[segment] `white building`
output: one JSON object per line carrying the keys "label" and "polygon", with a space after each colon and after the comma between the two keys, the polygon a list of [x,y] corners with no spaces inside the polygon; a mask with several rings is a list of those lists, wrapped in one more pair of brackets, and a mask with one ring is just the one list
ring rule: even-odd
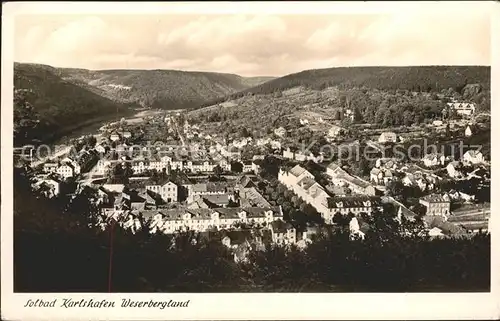
{"label": "white building", "polygon": [[330,177],[333,184],[337,186],[346,187],[350,189],[353,193],[360,194],[375,196],[377,194],[377,190],[368,182],[358,177],[351,175],[348,173],[335,163],[332,163],[328,165],[326,172]]}
{"label": "white building", "polygon": [[297,243],[296,230],[290,223],[285,222],[281,220],[276,220],[270,223],[270,227],[272,240],[274,244],[280,245],[293,244]]}
{"label": "white building", "polygon": [[178,198],[178,188],[176,184],[170,181],[167,181],[166,183],[159,185],[146,185],[146,190],[148,190],[156,194],[161,196],[162,200],[167,203],[170,203],[177,202]]}
{"label": "white building", "polygon": [[72,177],[76,175],[75,171],[72,165],[68,163],[64,164],[63,164],[58,167],[56,172],[61,176],[61,177],[66,178]]}
{"label": "white building", "polygon": [[452,161],[454,162],[450,162],[446,167],[447,172],[450,178],[458,178],[462,176],[463,176],[463,172],[461,170],[462,165],[461,163],[457,161]]}
{"label": "white building", "polygon": [[46,173],[50,173],[57,172],[57,169],[59,165],[58,163],[45,163],[43,166],[43,171]]}
{"label": "white building", "polygon": [[280,137],[284,137],[286,135],[286,131],[287,132],[285,128],[281,127],[278,128],[274,130],[275,135],[276,135]]}
{"label": "white building", "polygon": [[388,169],[384,169],[374,168],[370,171],[370,180],[374,183],[378,185],[386,185],[391,181],[394,179],[392,172]]}
{"label": "white building", "polygon": [[95,149],[98,153],[103,154],[107,151],[106,147],[100,144],[97,144],[95,147]]}
{"label": "white building", "polygon": [[441,165],[441,166],[444,165],[446,159],[444,155],[440,154],[431,153],[424,156],[423,161],[424,165],[427,167],[429,167]]}
{"label": "white building", "polygon": [[450,200],[447,195],[441,196],[443,195],[433,194],[432,195],[428,195],[420,199],[419,203],[423,205],[427,208],[426,215],[437,216],[443,216],[445,217],[450,214]]}
{"label": "white building", "polygon": [[328,134],[328,136],[332,138],[334,138],[338,137],[341,133],[342,132],[342,128],[338,126],[334,125],[329,129]]}
{"label": "white building", "polygon": [[351,236],[352,237],[358,237],[362,239],[366,238],[365,237],[365,233],[361,231],[358,220],[356,217],[353,217],[349,223],[349,228]]}
{"label": "white building", "polygon": [[472,131],[469,125],[468,125],[465,130],[465,133],[464,133],[466,137],[468,137],[472,136]]}
{"label": "white building", "polygon": [[354,213],[358,213],[362,212],[371,213],[374,206],[378,206],[377,198],[362,195],[352,196],[332,196],[319,184],[314,180],[314,176],[302,167],[298,165],[288,171],[284,171],[280,169],[278,176],[279,181],[292,191],[299,197],[307,203],[314,207],[321,215],[327,224],[332,224],[334,215],[337,213],[346,214],[350,212]]}
{"label": "white building", "polygon": [[76,160],[69,157],[65,157],[61,162],[63,164],[70,164],[73,168],[74,175],[77,175],[81,173],[81,168],[80,163]]}
{"label": "white building", "polygon": [[441,229],[437,227],[433,227],[435,228],[431,228],[428,232],[429,236],[434,237],[443,237],[444,235]]}
{"label": "white building", "polygon": [[251,161],[244,161],[242,162],[243,166],[242,172],[245,173],[252,172],[253,170],[253,162]]}
{"label": "white building", "polygon": [[476,108],[474,103],[458,102],[451,102],[446,104],[451,108],[454,109],[457,113],[458,114],[464,116],[469,116],[474,114]]}
{"label": "white building", "polygon": [[480,151],[474,150],[468,150],[463,156],[463,161],[470,164],[480,164],[485,162],[484,156],[483,155]]}
{"label": "white building", "polygon": [[283,150],[283,158],[290,159],[294,159],[295,155],[294,157],[294,152],[291,151],[290,148],[285,149],[287,150]]}
{"label": "white building", "polygon": [[281,207],[262,208],[256,207],[248,208],[217,208],[209,209],[205,208],[193,209],[184,209],[145,211],[140,213],[145,219],[152,234],[158,231],[168,234],[172,234],[180,231],[191,230],[201,232],[213,229],[227,229],[239,222],[243,223],[264,225],[283,218]]}
{"label": "white building", "polygon": [[58,180],[50,177],[46,177],[38,180],[34,185],[34,186],[37,190],[43,186],[47,187],[46,191],[45,192],[45,196],[50,198],[56,196],[60,194],[60,188],[61,182]]}
{"label": "white building", "polygon": [[392,132],[383,132],[379,137],[378,142],[381,143],[393,143],[397,142],[397,137],[396,133]]}
{"label": "white building", "polygon": [[271,140],[269,144],[270,144],[271,148],[276,150],[277,148],[278,150],[282,148],[282,145],[280,141],[275,140]]}
{"label": "white building", "polygon": [[328,199],[328,206],[331,211],[331,215],[328,221],[325,217],[325,222],[331,224],[334,216],[337,213],[344,215],[351,213],[357,216],[362,213],[371,214],[375,209],[382,210],[381,202],[379,197],[370,196],[362,195],[353,195],[351,196],[335,196]]}
{"label": "white building", "polygon": [[397,159],[389,158],[378,158],[375,163],[375,167],[383,169],[383,168],[391,170],[396,170],[398,166],[398,162]]}

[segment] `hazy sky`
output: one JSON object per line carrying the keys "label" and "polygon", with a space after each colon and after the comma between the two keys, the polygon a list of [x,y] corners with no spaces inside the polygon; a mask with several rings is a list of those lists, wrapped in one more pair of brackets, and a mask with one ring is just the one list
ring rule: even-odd
{"label": "hazy sky", "polygon": [[477,65],[490,65],[490,22],[488,14],[438,14],[407,12],[405,14],[379,15],[343,14],[331,15],[118,15],[93,16],[89,15],[24,15],[15,17],[15,38],[14,61],[42,63],[60,67],[72,67],[94,69],[176,69],[235,73],[246,76],[278,76],[307,69],[341,66],[382,65]]}

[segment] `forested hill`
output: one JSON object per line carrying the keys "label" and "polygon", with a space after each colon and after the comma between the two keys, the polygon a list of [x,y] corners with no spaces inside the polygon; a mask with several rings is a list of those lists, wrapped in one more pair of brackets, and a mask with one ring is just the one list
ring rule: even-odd
{"label": "forested hill", "polygon": [[250,88],[272,79],[271,77],[243,77],[233,74],[202,72],[192,72],[173,70],[101,70],[97,71],[81,69],[61,68],[55,68],[55,72],[64,79],[80,86],[84,86],[100,95],[119,102],[128,103],[137,103],[144,107],[167,109],[181,109],[193,107],[208,101],[212,100]]}
{"label": "forested hill", "polygon": [[[33,128],[24,126],[20,134],[45,141],[57,138],[65,133],[85,125],[130,114],[134,105],[122,104],[103,97],[87,89],[64,80],[54,73],[55,69],[48,66],[14,63],[14,109],[15,121],[26,123],[26,119],[30,118],[37,126],[35,135]],[[32,108],[27,108],[28,104]]]}
{"label": "forested hill", "polygon": [[205,106],[226,100],[238,98],[247,94],[268,94],[285,90],[291,88],[301,86],[308,88],[320,90],[329,87],[337,86],[344,89],[355,88],[360,88],[386,90],[404,90],[418,92],[439,92],[451,89],[460,93],[467,84],[479,84],[483,90],[490,90],[490,66],[413,66],[411,67],[344,67],[308,70],[284,76],[267,82],[218,101],[213,101]]}

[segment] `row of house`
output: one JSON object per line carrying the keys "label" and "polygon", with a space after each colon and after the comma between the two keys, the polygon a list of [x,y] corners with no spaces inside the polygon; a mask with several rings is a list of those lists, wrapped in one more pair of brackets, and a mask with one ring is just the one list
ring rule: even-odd
{"label": "row of house", "polygon": [[386,185],[395,179],[395,175],[394,174],[398,167],[398,160],[393,158],[380,158],[375,161],[375,166],[370,172],[370,181],[376,185]]}
{"label": "row of house", "polygon": [[63,183],[60,178],[56,175],[50,174],[46,174],[44,175],[39,175],[35,177],[35,180],[32,185],[33,189],[42,193],[45,197],[50,198],[58,196],[60,194]]}
{"label": "row of house", "polygon": [[[441,153],[431,153],[424,156],[422,160],[424,165],[427,167],[439,166],[443,166],[449,161],[451,161],[451,158],[445,156]],[[462,161],[466,164],[471,165],[475,165],[485,163],[485,160],[483,155],[480,151],[476,150],[467,150],[462,157]]]}
{"label": "row of house", "polygon": [[161,157],[156,157],[128,160],[125,156],[118,160],[106,159],[101,159],[97,162],[96,173],[100,175],[105,175],[110,168],[115,164],[129,162],[135,174],[140,174],[149,170],[166,171],[168,174],[170,170],[178,170],[182,171],[187,170],[194,173],[212,173],[218,165],[223,171],[231,171],[231,164],[225,159],[221,159],[220,161],[210,160],[185,160],[175,159],[170,156],[163,156]]}
{"label": "row of house", "polygon": [[[236,201],[234,194],[234,187],[224,182],[215,182],[199,183],[193,184],[189,182],[175,182],[166,178],[165,180],[156,181],[148,180],[141,182],[134,183],[134,187],[130,188],[122,184],[106,184],[100,187],[100,192],[106,194],[116,194],[125,193],[130,190],[134,190],[139,192],[135,206],[137,208],[146,208],[148,204],[154,206],[161,204],[167,204],[185,201],[189,204],[201,199],[223,206],[227,206],[230,201]],[[147,200],[152,198],[155,202],[148,202]]]}
{"label": "row of house", "polygon": [[322,154],[316,156],[311,152],[310,151],[307,155],[303,153],[297,152],[292,152],[290,148],[287,148],[287,149],[283,151],[282,157],[286,159],[295,160],[301,162],[310,160],[316,163],[320,163],[323,162],[324,158]]}
{"label": "row of house", "polygon": [[93,155],[87,151],[83,151],[78,157],[66,157],[58,162],[50,162],[44,163],[43,168],[44,173],[56,173],[65,178],[73,177],[80,174],[83,170],[88,169],[89,165],[92,161]]}
{"label": "row of house", "polygon": [[447,103],[448,108],[450,108],[454,110],[460,115],[466,116],[470,116],[474,114],[476,109],[476,107],[474,103],[463,102],[459,102],[453,101],[455,102],[451,102]]}
{"label": "row of house", "polygon": [[326,174],[329,175],[333,184],[338,186],[347,187],[355,194],[361,194],[371,196],[375,196],[379,194],[379,191],[372,185],[368,182],[358,177],[351,175],[344,170],[338,165],[334,163],[327,165]]}
{"label": "row of house", "polygon": [[446,195],[432,194],[424,197],[419,200],[418,202],[426,207],[426,215],[433,216],[438,216],[447,217],[450,213],[450,198]]}
{"label": "row of house", "polygon": [[[139,222],[143,228],[148,228],[151,233],[161,232],[167,234],[173,234],[180,231],[185,231],[189,230],[199,232],[214,230],[228,229],[235,226],[236,223],[244,223],[261,227],[267,226],[273,222],[283,218],[281,207],[260,208],[256,207],[249,208],[214,208],[210,209],[204,208],[195,209],[183,208],[159,210],[143,210],[115,211],[105,211],[102,220],[103,225],[110,218],[124,222],[130,221]],[[289,227],[285,234],[295,234],[293,227]],[[131,227],[138,224],[128,223]],[[290,236],[291,240],[294,241],[295,237]],[[286,237],[283,239],[290,239]]]}
{"label": "row of house", "polygon": [[132,136],[131,132],[127,131],[114,131],[109,135],[109,139],[112,141],[118,141],[122,139],[127,139],[132,137]]}

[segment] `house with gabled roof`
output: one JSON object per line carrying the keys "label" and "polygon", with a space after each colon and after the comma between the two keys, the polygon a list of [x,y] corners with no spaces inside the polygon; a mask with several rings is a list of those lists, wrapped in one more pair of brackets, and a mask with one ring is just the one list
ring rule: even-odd
{"label": "house with gabled roof", "polygon": [[285,222],[281,220],[277,220],[270,223],[269,226],[269,230],[270,228],[273,243],[279,245],[295,244],[297,241],[296,229],[289,223]]}
{"label": "house with gabled roof", "polygon": [[[270,223],[275,220],[283,218],[283,213],[280,207],[274,207],[264,208],[252,207],[250,208],[183,208],[151,211],[148,215],[157,217],[158,213],[161,217],[163,222],[159,231],[169,234],[182,230],[192,230],[200,232],[214,229],[228,229],[234,226],[235,223],[239,222],[243,223],[264,225]],[[158,223],[155,227],[160,227]]]}
{"label": "house with gabled roof", "polygon": [[474,103],[460,102],[450,102],[446,105],[450,108],[454,109],[457,113],[458,114],[464,116],[469,116],[474,114],[475,112],[476,107]]}
{"label": "house with gabled roof", "polygon": [[38,179],[37,180],[33,185],[34,189],[38,190],[43,192],[43,193],[46,197],[51,198],[56,196],[60,194],[61,188],[62,183],[61,180],[56,177],[57,175],[52,174]]}
{"label": "house with gabled roof", "polygon": [[424,165],[424,166],[429,167],[441,165],[444,165],[446,159],[444,155],[440,153],[429,153],[424,156],[422,160]]}
{"label": "house with gabled roof", "polygon": [[392,132],[382,132],[378,139],[379,144],[380,143],[396,143],[397,141],[397,137],[396,133]]}
{"label": "house with gabled roof", "polygon": [[483,154],[480,151],[476,150],[468,150],[463,156],[463,161],[466,163],[475,165],[478,164],[484,163],[485,161]]}
{"label": "house with gabled roof", "polygon": [[162,200],[167,203],[173,203],[178,201],[178,185],[173,182],[169,180],[165,180],[154,184],[150,183],[146,185],[146,189],[161,197]]}
{"label": "house with gabled roof", "polygon": [[385,185],[392,181],[394,177],[391,170],[387,169],[382,169],[374,167],[370,172],[370,181],[378,185]]}
{"label": "house with gabled roof", "polygon": [[371,214],[375,210],[381,210],[382,203],[380,197],[361,195],[352,195],[348,196],[334,196],[327,199],[329,211],[330,209],[329,215],[324,217],[326,224],[332,224],[334,215],[337,213],[344,215],[351,213],[358,217],[362,213]]}
{"label": "house with gabled roof", "polygon": [[281,169],[280,170],[278,174],[278,178],[283,184],[287,186],[294,185],[303,178],[305,177],[309,177],[313,179],[314,179],[314,175],[301,166],[297,165],[288,171]]}
{"label": "house with gabled roof", "polygon": [[419,203],[425,206],[427,210],[426,211],[426,215],[433,216],[440,216],[447,217],[450,213],[450,200],[447,195],[431,194],[420,198]]}

